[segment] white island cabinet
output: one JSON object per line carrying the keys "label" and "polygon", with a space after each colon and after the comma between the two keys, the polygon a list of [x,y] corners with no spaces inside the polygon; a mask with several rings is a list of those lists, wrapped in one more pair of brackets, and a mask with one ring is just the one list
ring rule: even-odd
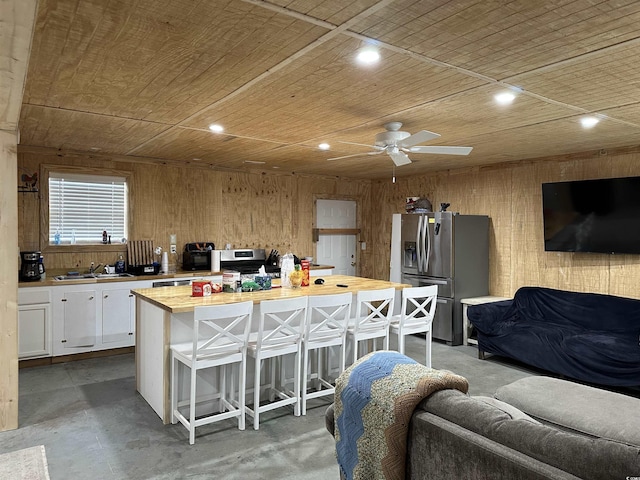
{"label": "white island cabinet", "polygon": [[19,359],[25,359],[51,356],[52,352],[51,329],[51,293],[49,288],[28,288],[26,289],[19,289],[18,296],[18,353]]}

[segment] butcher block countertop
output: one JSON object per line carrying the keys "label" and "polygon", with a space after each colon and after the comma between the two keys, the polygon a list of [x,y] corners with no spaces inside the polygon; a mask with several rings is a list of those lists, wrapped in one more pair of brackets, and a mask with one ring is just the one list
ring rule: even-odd
{"label": "butcher block countertop", "polygon": [[[138,297],[171,313],[191,312],[196,306],[219,305],[241,302],[251,300],[256,304],[263,300],[269,300],[287,298],[293,298],[308,295],[337,294],[346,292],[355,293],[362,290],[373,290],[394,287],[397,291],[411,285],[366,278],[341,275],[332,275],[325,277],[325,283],[321,285],[313,284],[313,277],[311,285],[295,289],[278,287],[263,291],[236,293],[216,293],[206,297],[191,297],[191,286],[182,286],[158,288],[135,289],[131,292]],[[346,287],[340,287],[336,285],[346,285]]]}

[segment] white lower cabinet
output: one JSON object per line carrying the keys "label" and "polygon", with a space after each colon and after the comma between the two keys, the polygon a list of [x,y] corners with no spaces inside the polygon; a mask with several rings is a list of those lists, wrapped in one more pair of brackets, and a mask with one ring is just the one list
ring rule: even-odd
{"label": "white lower cabinet", "polygon": [[135,299],[131,293],[132,289],[151,287],[152,281],[143,281],[94,283],[90,284],[63,285],[50,287],[52,299],[51,317],[53,345],[52,355],[56,356],[133,346],[135,345]]}
{"label": "white lower cabinet", "polygon": [[135,326],[135,300],[130,288],[121,288],[117,289],[106,289],[102,291],[101,334],[101,346],[104,348],[112,348],[126,346],[133,346],[135,342],[134,330]]}
{"label": "white lower cabinet", "polygon": [[98,302],[97,298],[98,292],[95,284],[81,285],[53,287],[53,356],[85,352],[93,350],[96,343],[98,314],[97,309]]}
{"label": "white lower cabinet", "polygon": [[51,331],[51,303],[50,290],[47,288],[29,288],[19,290],[18,301],[18,355],[19,359],[25,359],[51,356],[52,352]]}

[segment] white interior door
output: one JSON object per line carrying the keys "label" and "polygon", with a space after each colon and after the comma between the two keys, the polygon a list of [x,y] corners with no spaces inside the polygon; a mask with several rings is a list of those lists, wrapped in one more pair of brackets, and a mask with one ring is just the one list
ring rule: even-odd
{"label": "white interior door", "polygon": [[[328,235],[320,234],[317,246],[317,258],[315,263],[323,265],[334,265],[334,274],[340,274],[354,276],[356,272],[356,235]],[[316,201],[316,227],[322,229],[357,229],[356,214],[356,202],[345,200],[323,200]]]}

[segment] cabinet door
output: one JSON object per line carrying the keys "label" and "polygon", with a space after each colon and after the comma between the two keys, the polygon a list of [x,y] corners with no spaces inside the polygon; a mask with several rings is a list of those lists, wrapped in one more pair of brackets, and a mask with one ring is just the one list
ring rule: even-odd
{"label": "cabinet door", "polygon": [[64,319],[63,340],[64,348],[87,347],[91,347],[95,344],[96,332],[96,292],[93,290],[85,291],[70,291],[64,293],[63,302]]}
{"label": "cabinet door", "polygon": [[128,289],[104,290],[102,296],[102,344],[106,347],[122,346],[129,346],[135,343],[133,332],[134,326],[134,314],[135,304],[134,297]]}
{"label": "cabinet door", "polygon": [[18,327],[19,359],[34,357],[49,356],[51,355],[50,327],[51,309],[49,304],[36,304],[32,305],[19,306],[18,311]]}

